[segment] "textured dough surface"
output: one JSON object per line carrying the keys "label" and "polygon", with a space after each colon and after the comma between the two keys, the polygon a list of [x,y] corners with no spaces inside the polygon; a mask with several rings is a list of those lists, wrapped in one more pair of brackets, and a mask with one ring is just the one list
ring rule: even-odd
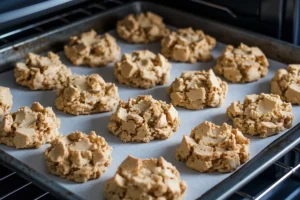
{"label": "textured dough surface", "polygon": [[74,36],[70,37],[69,44],[64,46],[64,50],[65,54],[70,61],[75,65],[88,65],[91,67],[98,67],[105,66],[111,62],[115,62],[119,58],[120,52],[120,48],[117,44],[115,38],[109,34],[106,34],[102,37],[93,30],[81,34],[80,36]]}
{"label": "textured dough surface", "polygon": [[59,134],[58,129],[60,126],[60,121],[55,115],[51,107],[44,108],[40,103],[36,102],[32,104],[31,108],[25,106],[18,109],[18,111],[13,113],[8,114],[4,116],[2,123],[0,127],[0,143],[9,146],[16,147],[17,149],[32,148],[38,148],[44,144],[53,141]]}
{"label": "textured dough surface", "polygon": [[300,65],[293,64],[288,66],[288,70],[284,69],[280,69],[277,71],[272,79],[271,84],[271,93],[280,95],[283,101],[289,102],[293,104],[297,104],[300,105]]}
{"label": "textured dough surface", "polygon": [[161,51],[164,56],[171,59],[175,61],[184,62],[194,63],[198,61],[205,62],[209,61],[213,58],[211,51],[215,46],[216,42],[215,38],[204,34],[203,30],[194,30],[191,28],[186,28],[184,29],[179,29],[175,32],[173,32],[167,36],[162,39],[161,44]]}
{"label": "textured dough surface", "polygon": [[119,62],[115,62],[114,72],[115,76],[121,84],[125,84],[132,87],[149,88],[153,87],[157,85],[167,84],[170,75],[171,65],[165,57],[160,54],[156,55],[147,49],[143,51],[135,51],[130,54],[124,54]]}
{"label": "textured dough surface", "polygon": [[250,140],[244,136],[238,129],[234,129],[229,125],[225,123],[221,126],[217,126],[211,122],[205,121],[194,128],[191,132],[190,136],[184,136],[180,145],[176,151],[176,160],[184,161],[189,168],[202,172],[230,172],[235,170],[243,163],[249,160],[250,152],[249,146],[250,144]]}
{"label": "textured dough surface", "polygon": [[222,55],[218,56],[217,63],[214,67],[215,72],[220,75],[224,76],[228,81],[241,83],[257,81],[261,78],[266,76],[268,72],[268,68],[269,64],[267,59],[262,51],[257,47],[250,47],[242,43],[236,48],[229,44],[223,51]]}
{"label": "textured dough surface", "polygon": [[235,127],[245,134],[258,135],[262,138],[274,135],[288,128],[291,128],[294,117],[292,113],[292,107],[291,103],[286,103],[281,100],[279,95],[269,94],[263,94],[258,95],[255,94],[246,96],[243,104],[238,101],[232,103],[227,109],[227,116],[231,118]]}
{"label": "textured dough surface", "polygon": [[148,142],[155,139],[164,139],[169,138],[172,134],[178,130],[180,123],[178,113],[175,108],[171,104],[167,104],[166,102],[153,99],[149,94],[145,96],[139,96],[135,99],[129,97],[128,103],[121,101],[118,106],[116,111],[111,115],[110,120],[108,126],[109,131],[115,135],[121,138],[122,141],[127,142]]}
{"label": "textured dough surface", "polygon": [[170,33],[169,29],[167,29],[165,24],[163,23],[163,19],[159,16],[151,12],[145,12],[147,13],[142,13],[138,15],[131,14],[127,16],[123,19],[118,21],[117,24],[117,32],[120,37],[128,42],[133,43],[148,43],[158,41],[164,36],[169,34]]}
{"label": "textured dough surface", "polygon": [[114,83],[106,83],[100,75],[96,74],[86,75],[88,76],[80,75],[73,75],[68,78],[66,86],[58,91],[57,96],[58,96],[55,102],[57,109],[73,115],[88,114],[103,112],[107,112],[112,111],[119,102],[119,98],[118,89]]}
{"label": "textured dough surface", "polygon": [[4,87],[0,86],[0,120],[4,115],[9,113],[12,107],[13,103],[13,97],[11,93],[10,88],[6,87]]}
{"label": "textured dough surface", "polygon": [[66,136],[62,136],[51,142],[51,146],[47,149],[44,154],[49,172],[53,174],[69,180],[82,183],[87,181],[91,179],[97,179],[106,171],[107,167],[111,164],[112,158],[111,154],[112,152],[112,147],[109,146],[103,137],[99,136],[98,137],[94,131],[90,131],[90,136],[78,131],[76,131]]}
{"label": "textured dough surface", "polygon": [[220,78],[215,76],[214,72],[211,69],[207,71],[187,71],[182,73],[180,77],[175,79],[174,81],[168,89],[168,92],[170,96],[172,104],[175,106],[180,106],[189,109],[195,110],[202,109],[206,107],[217,107],[221,106],[225,99],[227,94],[228,87],[226,82],[221,80]]}
{"label": "textured dough surface", "polygon": [[107,200],[119,200],[123,199],[138,200],[142,199],[173,200],[179,200],[183,199],[185,192],[187,187],[185,182],[180,179],[180,175],[176,168],[172,164],[168,162],[162,157],[158,159],[150,158],[152,159],[140,159],[128,156],[121,164],[113,178],[109,179],[105,184],[104,195]]}
{"label": "textured dough surface", "polygon": [[33,90],[48,90],[57,89],[63,87],[66,81],[68,76],[72,74],[71,70],[64,65],[61,61],[58,55],[51,52],[48,52],[47,56],[41,56],[36,54],[30,53],[26,55],[25,63],[20,62],[16,64],[14,71],[14,75],[18,84],[25,86]]}

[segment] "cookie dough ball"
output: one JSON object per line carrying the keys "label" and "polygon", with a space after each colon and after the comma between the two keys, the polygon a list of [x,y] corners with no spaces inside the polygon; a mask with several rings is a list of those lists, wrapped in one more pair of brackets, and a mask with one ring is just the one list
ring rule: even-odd
{"label": "cookie dough ball", "polygon": [[58,55],[51,52],[48,52],[47,56],[41,56],[36,54],[30,53],[26,56],[25,63],[17,63],[14,71],[14,75],[18,84],[25,86],[33,90],[50,90],[59,88],[63,87],[66,81],[67,77],[72,74],[71,70],[66,67],[60,60]]}
{"label": "cookie dough ball", "polygon": [[118,106],[116,112],[111,115],[110,120],[108,127],[109,131],[115,135],[121,138],[122,141],[127,142],[148,142],[155,139],[165,139],[170,137],[179,127],[180,123],[178,113],[175,108],[171,104],[167,104],[166,102],[153,99],[150,95],[145,96],[139,96],[135,99],[129,98],[128,104],[121,100]]}
{"label": "cookie dough ball", "polygon": [[145,12],[147,13],[142,13],[136,16],[135,17],[132,13],[123,19],[118,21],[117,26],[117,32],[120,37],[128,42],[133,43],[148,43],[158,41],[164,36],[169,34],[170,33],[169,29],[167,29],[165,24],[163,23],[163,19],[159,16],[151,12]]}
{"label": "cookie dough ball", "polygon": [[223,81],[219,78],[215,76],[214,72],[211,70],[206,71],[191,71],[183,72],[180,77],[175,79],[175,80],[168,89],[168,92],[170,96],[172,104],[175,106],[179,106],[187,108],[187,109],[196,110],[202,109],[206,107],[219,107],[224,101],[226,97],[228,88],[227,83]]}
{"label": "cookie dough ball", "polygon": [[105,184],[104,193],[106,199],[109,200],[130,199],[131,200],[150,199],[165,200],[179,200],[183,199],[185,192],[187,187],[185,182],[180,179],[180,175],[176,168],[170,163],[165,160],[161,157],[158,159],[140,159],[128,156],[121,164],[113,178],[109,179]]}
{"label": "cookie dough ball", "polygon": [[173,32],[169,35],[162,39],[161,44],[161,51],[164,56],[171,59],[175,61],[184,62],[194,63],[198,61],[205,62],[209,61],[213,58],[211,51],[215,46],[216,42],[215,38],[204,34],[203,30],[194,30],[191,28],[187,28],[185,29],[179,29],[175,32]]}
{"label": "cookie dough ball", "polygon": [[120,48],[117,44],[115,38],[110,35],[111,34],[106,34],[102,37],[93,30],[83,33],[79,36],[74,36],[70,37],[69,44],[64,46],[64,50],[65,54],[70,61],[75,65],[88,65],[91,67],[98,67],[105,66],[111,62],[115,62],[119,58],[120,52]]}
{"label": "cookie dough ball", "polygon": [[16,147],[17,149],[32,148],[38,148],[44,144],[53,141],[59,134],[58,129],[60,126],[60,121],[55,115],[51,107],[44,108],[40,103],[36,102],[32,104],[31,108],[25,106],[18,109],[18,111],[13,113],[8,114],[4,116],[2,123],[0,127],[0,143],[9,146]]}
{"label": "cookie dough ball", "polygon": [[107,167],[111,164],[112,158],[111,154],[112,152],[112,147],[109,146],[103,137],[99,136],[93,131],[88,135],[78,131],[76,131],[67,136],[59,137],[51,143],[51,146],[46,150],[44,154],[49,172],[60,177],[77,182],[83,183],[89,180],[98,178],[106,171]]}
{"label": "cookie dough ball", "polygon": [[250,47],[242,43],[236,49],[231,45],[226,46],[221,56],[218,56],[217,63],[214,67],[215,72],[220,75],[224,76],[228,81],[236,83],[241,83],[257,81],[261,78],[266,76],[268,72],[268,68],[269,64],[267,59],[262,51],[257,47]]}
{"label": "cookie dough ball", "polygon": [[100,75],[96,74],[86,75],[88,76],[80,75],[73,75],[68,78],[66,86],[58,91],[57,96],[58,96],[55,102],[57,109],[73,115],[89,114],[103,112],[108,112],[113,110],[118,103],[119,99],[118,88],[112,83],[106,83]]}
{"label": "cookie dough ball", "polygon": [[132,87],[149,88],[153,87],[160,84],[167,84],[170,75],[171,65],[165,57],[160,54],[156,55],[150,51],[146,50],[142,51],[135,51],[130,54],[123,54],[121,61],[115,63],[114,72],[115,76],[120,83],[125,84]]}
{"label": "cookie dough ball", "polygon": [[280,95],[282,99],[283,100],[291,103],[300,105],[300,65],[297,65],[293,64],[295,65],[290,65],[288,66],[288,70],[284,69],[279,69],[276,73],[271,82],[271,93]]}
{"label": "cookie dough ball", "polygon": [[13,102],[13,97],[11,93],[10,88],[0,86],[0,117],[1,119],[4,115],[9,113],[11,109]]}
{"label": "cookie dough ball", "polygon": [[176,151],[176,160],[184,161],[189,168],[202,172],[230,172],[236,170],[241,164],[246,162],[249,158],[250,154],[249,150],[250,140],[244,136],[238,129],[234,129],[229,125],[225,123],[221,126],[217,126],[211,122],[205,121],[204,123],[200,124],[194,128],[189,136],[184,136],[180,145]]}
{"label": "cookie dough ball", "polygon": [[258,95],[247,95],[244,100],[244,102],[242,105],[239,101],[231,103],[231,104],[227,109],[227,114],[233,121],[234,126],[239,129],[242,133],[247,134],[254,135],[258,135],[262,138],[274,135],[288,128],[292,128],[292,122],[294,117],[292,113],[292,107],[290,103],[286,103],[281,100],[279,95],[269,94],[263,94]]}

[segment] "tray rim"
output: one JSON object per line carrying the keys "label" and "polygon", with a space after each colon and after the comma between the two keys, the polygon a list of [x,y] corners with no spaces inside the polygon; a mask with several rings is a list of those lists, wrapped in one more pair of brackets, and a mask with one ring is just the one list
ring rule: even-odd
{"label": "tray rim", "polygon": [[[258,174],[269,166],[299,143],[300,143],[300,136],[298,136],[300,131],[300,123],[299,123],[273,142],[244,165],[234,172],[227,178],[217,184],[198,198],[199,199],[223,199],[231,195],[235,191],[250,181]],[[259,37],[266,40],[270,40],[280,45],[296,48],[300,53],[300,48],[296,46],[264,35],[226,24],[222,24],[216,21],[202,17],[180,10],[156,3],[144,1],[136,1],[121,5],[117,7],[86,18],[56,29],[48,31],[38,36],[39,39],[54,34],[72,27],[75,27],[85,22],[95,19],[101,18],[101,15],[107,14],[109,12],[113,13],[120,9],[125,9],[126,7],[133,8],[138,12],[143,11],[143,6],[154,6],[158,5],[182,14],[188,15],[209,21],[214,24],[216,24],[234,29],[239,32],[244,32],[253,36],[254,37]],[[5,166],[9,167],[19,173],[24,178],[37,183],[44,189],[54,193],[51,193],[62,199],[73,199],[78,200],[83,199],[72,192],[55,182],[50,180],[44,175],[34,170],[30,167],[0,149],[0,160]],[[21,41],[18,41],[9,46],[0,49],[0,54],[29,43],[36,39],[35,37],[33,38],[27,38]],[[259,161],[267,161],[263,166],[258,165]],[[241,175],[245,175],[244,171],[249,175],[245,178],[241,180]],[[228,190],[228,185],[233,186]],[[258,167],[251,171],[252,167]],[[278,152],[278,148],[283,148]],[[0,69],[1,71],[1,64]]]}

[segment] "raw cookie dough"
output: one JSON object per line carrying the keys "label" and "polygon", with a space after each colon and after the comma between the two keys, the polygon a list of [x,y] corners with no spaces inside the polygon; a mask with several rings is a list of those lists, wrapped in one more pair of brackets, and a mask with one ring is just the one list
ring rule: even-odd
{"label": "raw cookie dough", "polygon": [[109,179],[105,184],[104,193],[105,199],[110,200],[119,200],[123,199],[138,200],[142,199],[147,200],[153,199],[160,200],[179,200],[183,199],[185,192],[187,187],[185,182],[180,179],[180,175],[176,168],[172,164],[168,162],[162,157],[158,159],[140,159],[128,156],[121,164],[113,178]]}
{"label": "raw cookie dough", "polygon": [[136,16],[135,17],[132,13],[123,19],[118,21],[117,26],[117,32],[119,36],[128,42],[133,43],[146,43],[158,41],[164,36],[169,34],[170,33],[169,29],[167,29],[165,24],[163,23],[163,19],[159,16],[151,12],[146,12],[148,13],[142,13]]}
{"label": "raw cookie dough", "polygon": [[180,123],[178,113],[175,108],[171,104],[167,104],[166,102],[153,99],[150,95],[144,96],[137,96],[137,99],[129,98],[128,104],[121,100],[118,106],[116,112],[111,115],[110,120],[108,127],[109,131],[115,135],[120,137],[122,141],[127,142],[148,142],[155,139],[165,139],[170,137],[179,127]]}
{"label": "raw cookie dough", "polygon": [[66,86],[58,91],[58,96],[55,102],[57,109],[73,115],[88,114],[102,112],[107,112],[112,111],[119,101],[119,97],[118,90],[114,83],[106,83],[100,75],[96,74],[92,74],[87,76],[81,75],[73,75],[68,78]]}
{"label": "raw cookie dough", "polygon": [[210,122],[207,121],[193,128],[190,136],[184,136],[180,145],[176,151],[176,160],[184,161],[189,168],[202,172],[230,172],[236,170],[241,164],[246,162],[249,158],[250,154],[249,150],[250,140],[244,136],[238,129],[234,129],[229,125],[224,122],[222,126],[218,126]]}
{"label": "raw cookie dough", "polygon": [[123,54],[121,61],[115,63],[114,72],[115,76],[120,83],[128,85],[128,86],[144,88],[150,88],[156,85],[161,84],[167,84],[170,75],[171,65],[165,57],[160,54],[156,55],[150,51],[146,50],[142,51],[135,51],[130,54]]}
{"label": "raw cookie dough", "polygon": [[288,66],[288,70],[284,69],[279,69],[276,73],[271,82],[271,93],[280,95],[282,99],[283,100],[287,102],[300,105],[300,65],[293,64]]}
{"label": "raw cookie dough", "polygon": [[67,77],[72,74],[71,70],[64,65],[60,60],[58,55],[51,52],[48,52],[47,56],[41,56],[36,54],[30,53],[26,55],[25,63],[18,62],[14,70],[14,75],[18,84],[25,86],[33,90],[50,90],[59,88],[63,87],[66,81]]}
{"label": "raw cookie dough", "polygon": [[44,154],[49,172],[69,180],[74,180],[72,181],[83,183],[91,179],[97,179],[106,171],[107,167],[111,164],[112,158],[111,154],[112,152],[112,147],[109,146],[103,137],[99,136],[98,137],[94,131],[90,131],[90,136],[78,131],[76,131],[67,136],[59,137],[51,143],[51,146],[46,150]]}
{"label": "raw cookie dough", "polygon": [[242,43],[236,49],[231,45],[226,46],[222,54],[217,58],[217,63],[214,67],[215,72],[220,75],[224,76],[228,81],[236,83],[236,82],[241,83],[257,81],[261,78],[266,76],[268,72],[268,68],[269,64],[267,59],[262,51],[257,47],[250,47]]}
{"label": "raw cookie dough", "polygon": [[292,128],[292,122],[294,117],[292,113],[292,106],[290,103],[286,103],[281,100],[279,95],[269,94],[263,94],[258,95],[255,94],[251,95],[247,95],[244,100],[244,104],[241,104],[240,101],[234,102],[227,108],[227,114],[233,121],[234,126],[239,129],[242,133],[247,134],[254,135],[258,135],[262,138],[274,135],[288,128]]}
{"label": "raw cookie dough", "polygon": [[187,28],[185,29],[179,29],[175,32],[173,32],[169,35],[162,39],[161,44],[161,51],[164,56],[173,60],[181,62],[185,62],[194,63],[198,61],[205,62],[209,61],[213,58],[211,51],[215,46],[216,42],[215,38],[204,34],[203,30],[194,30],[191,28]]}
{"label": "raw cookie dough", "polygon": [[4,116],[2,123],[0,127],[0,143],[8,146],[12,146],[18,149],[25,148],[38,148],[44,144],[53,141],[59,134],[58,129],[60,126],[60,121],[55,115],[51,107],[44,108],[39,102],[34,102],[30,108],[26,106],[19,108],[17,112],[11,113]]}
{"label": "raw cookie dough", "polygon": [[4,115],[9,113],[11,109],[13,102],[13,97],[11,93],[10,88],[0,86],[0,117],[1,119]]}
{"label": "raw cookie dough", "polygon": [[93,30],[81,34],[80,36],[74,36],[70,37],[69,44],[64,46],[64,50],[65,54],[70,61],[75,65],[88,65],[91,67],[98,67],[105,66],[111,62],[115,62],[119,58],[120,52],[120,48],[117,44],[115,38],[110,35],[111,34],[106,34],[102,37]]}
{"label": "raw cookie dough", "polygon": [[215,76],[214,72],[211,69],[207,71],[187,71],[182,73],[180,77],[175,79],[175,80],[168,89],[168,92],[170,96],[172,104],[175,106],[179,106],[194,110],[202,109],[206,107],[219,107],[224,101],[226,97],[228,88],[227,83],[223,81],[219,78]]}

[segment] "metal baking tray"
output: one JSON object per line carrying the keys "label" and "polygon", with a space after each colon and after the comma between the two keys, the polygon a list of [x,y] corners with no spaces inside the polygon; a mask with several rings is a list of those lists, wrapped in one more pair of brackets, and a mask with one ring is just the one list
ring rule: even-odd
{"label": "metal baking tray", "polygon": [[[64,134],[68,134],[72,131],[77,130],[87,132],[94,130],[100,135],[104,137],[113,148],[113,160],[112,164],[100,179],[81,184],[73,183],[47,173],[43,156],[43,152],[49,145],[44,145],[41,149],[18,150],[0,145],[0,161],[5,165],[18,172],[23,176],[39,185],[46,190],[52,193],[61,199],[103,199],[103,183],[114,174],[118,166],[128,153],[138,157],[155,157],[162,156],[176,166],[181,174],[182,179],[189,185],[185,199],[224,199],[244,185],[279,158],[290,150],[300,142],[300,124],[296,125],[300,120],[300,106],[293,106],[293,112],[295,116],[293,129],[262,140],[251,136],[251,160],[241,167],[234,173],[222,174],[215,173],[205,174],[188,169],[185,164],[175,160],[175,150],[182,138],[183,134],[189,134],[193,127],[205,120],[210,120],[219,125],[228,119],[225,114],[226,107],[234,100],[242,100],[246,94],[268,92],[270,91],[269,83],[276,70],[287,65],[282,63],[300,63],[300,49],[292,45],[263,36],[193,15],[157,4],[146,2],[133,2],[55,30],[18,42],[13,45],[0,50],[0,72],[8,71],[0,75],[0,85],[11,87],[14,98],[13,111],[24,105],[30,106],[33,101],[40,101],[42,105],[54,107],[55,91],[31,91],[16,84],[11,70],[17,61],[22,60],[28,52],[43,53],[50,50],[59,53],[64,63],[72,69],[73,73],[83,74],[98,73],[107,81],[116,83],[113,74],[113,63],[104,68],[75,67],[69,63],[61,52],[70,35],[76,35],[83,31],[93,28],[100,33],[109,31],[117,37],[114,30],[117,20],[131,13],[137,13],[147,11],[151,11],[162,16],[166,24],[178,28],[189,27],[198,28],[215,37],[219,43],[213,51],[214,59],[220,54],[226,44],[237,45],[241,42],[260,47],[270,60],[269,76],[253,83],[243,84],[229,84],[229,91],[226,101],[222,107],[193,111],[177,108],[181,119],[181,128],[168,140],[154,141],[146,144],[134,143],[123,144],[120,139],[109,133],[106,127],[111,113],[104,113],[87,116],[71,116],[63,113],[53,108],[56,114],[62,121],[60,131]],[[150,94],[157,98],[168,102],[170,101],[166,92],[166,86],[159,86],[148,90],[136,89],[117,84],[121,99],[127,101],[128,97],[143,94]],[[172,70],[169,85],[182,71],[208,69],[215,65],[215,59],[207,63],[186,64],[172,62]],[[158,43],[145,45],[141,44],[129,44],[121,40],[118,40],[122,53],[140,49],[148,49],[156,53],[161,49]]]}

